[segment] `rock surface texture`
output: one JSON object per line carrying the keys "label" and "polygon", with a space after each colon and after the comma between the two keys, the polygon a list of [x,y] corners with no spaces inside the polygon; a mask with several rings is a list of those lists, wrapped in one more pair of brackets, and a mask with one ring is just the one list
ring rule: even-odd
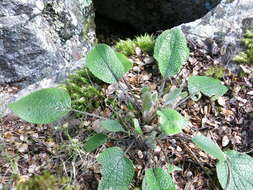
{"label": "rock surface texture", "polygon": [[[4,0],[0,0],[0,85],[8,83],[13,84],[17,84],[27,92],[27,88],[34,89],[37,87],[50,87],[64,80],[69,73],[83,65],[85,56],[92,46],[95,40],[94,14],[92,0]],[[6,102],[8,95],[0,92],[0,114]]]}
{"label": "rock surface texture", "polygon": [[203,16],[220,2],[220,0],[156,0],[106,0],[94,0],[94,5],[96,9],[96,12],[104,17],[106,17],[129,24],[133,26],[137,32],[153,32],[159,30],[167,29],[177,25],[195,20]]}
{"label": "rock surface texture", "polygon": [[84,1],[75,0],[71,1],[65,0],[49,0],[45,1],[41,0],[1,0],[0,5],[0,83],[11,83],[22,82],[31,84],[47,77],[55,77],[60,79],[73,68],[77,61],[84,57],[91,44],[89,40],[83,40],[82,33],[84,28],[85,22],[88,22],[89,18],[93,14],[91,5]]}
{"label": "rock surface texture", "polygon": [[203,52],[208,52],[217,57],[219,61],[226,65],[228,69],[235,73],[239,73],[240,69],[239,65],[232,60],[234,56],[238,54],[241,50],[241,41],[243,33],[247,30],[253,30],[253,0],[222,0],[220,4],[206,15],[200,19],[190,23],[180,25],[189,40],[198,45]]}

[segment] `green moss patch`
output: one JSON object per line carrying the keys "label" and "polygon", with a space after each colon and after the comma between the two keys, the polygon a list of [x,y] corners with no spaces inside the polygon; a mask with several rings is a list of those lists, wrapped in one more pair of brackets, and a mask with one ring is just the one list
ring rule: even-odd
{"label": "green moss patch", "polygon": [[65,85],[62,87],[67,90],[70,95],[72,102],[72,108],[81,111],[92,112],[103,104],[105,98],[102,93],[101,88],[101,84],[103,84],[101,81],[94,77],[91,73],[87,68],[84,68],[69,76],[68,80],[67,80]]}
{"label": "green moss patch", "polygon": [[28,180],[19,180],[19,181],[16,187],[17,189],[18,190],[44,190],[48,189],[53,190],[57,190],[61,189],[68,190],[72,190],[72,188],[68,185],[69,181],[68,178],[64,177],[63,178],[59,178],[53,175],[48,172],[43,172],[42,175],[34,176]]}
{"label": "green moss patch", "polygon": [[219,79],[223,78],[225,74],[225,68],[223,66],[217,65],[215,66],[213,66],[209,67],[207,71],[205,71],[205,75],[208,76],[213,77]]}
{"label": "green moss patch", "polygon": [[246,50],[238,55],[234,58],[234,61],[247,64],[253,64],[253,32],[247,31],[245,34],[243,39],[242,40],[243,43],[246,49]]}
{"label": "green moss patch", "polygon": [[145,34],[144,35],[138,36],[133,39],[131,39],[121,40],[116,43],[115,48],[117,51],[127,56],[134,55],[136,47],[138,47],[143,51],[147,53],[152,54],[153,52],[155,41],[155,39],[153,35]]}

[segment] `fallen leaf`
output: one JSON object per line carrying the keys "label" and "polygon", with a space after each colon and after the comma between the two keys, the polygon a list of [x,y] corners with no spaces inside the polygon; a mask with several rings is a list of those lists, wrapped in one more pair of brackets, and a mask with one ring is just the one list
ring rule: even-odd
{"label": "fallen leaf", "polygon": [[28,151],[28,145],[27,144],[17,143],[16,146],[17,144],[17,148],[19,152],[23,153]]}
{"label": "fallen leaf", "polygon": [[223,97],[219,97],[217,101],[218,101],[219,105],[223,106],[224,108],[226,104],[226,98],[222,96]]}
{"label": "fallen leaf", "polygon": [[250,91],[246,94],[251,95],[253,96],[253,91]]}
{"label": "fallen leaf", "polygon": [[223,136],[222,141],[222,146],[224,147],[228,145],[230,141],[228,137],[229,136]]}

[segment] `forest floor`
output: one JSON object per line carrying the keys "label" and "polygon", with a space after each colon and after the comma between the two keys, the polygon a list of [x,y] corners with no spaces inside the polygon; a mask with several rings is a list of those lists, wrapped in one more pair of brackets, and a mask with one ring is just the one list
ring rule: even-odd
{"label": "forest floor", "polygon": [[[172,173],[179,190],[201,190],[220,189],[215,172],[215,160],[195,146],[189,139],[197,134],[202,134],[211,138],[223,149],[233,149],[253,156],[253,65],[242,65],[240,74],[234,74],[225,69],[219,78],[230,90],[217,101],[213,102],[208,97],[202,97],[198,102],[188,99],[176,109],[190,121],[191,125],[183,129],[183,133],[171,136],[159,141],[155,150],[147,150],[137,143],[133,143],[128,153],[129,158],[135,163],[135,177],[131,188],[140,187],[145,169],[152,166],[165,167],[168,162],[183,169]],[[45,170],[60,178],[68,176],[69,181],[65,182],[75,189],[97,189],[98,182],[101,178],[100,171],[101,166],[96,161],[97,155],[107,147],[118,146],[125,150],[135,140],[122,133],[114,135],[112,140],[103,145],[93,153],[86,153],[83,148],[83,142],[95,127],[96,119],[88,117],[78,118],[71,116],[60,126],[54,125],[35,125],[25,122],[13,115],[10,115],[0,119],[0,189],[13,187],[17,184],[28,179],[34,175],[38,175]],[[137,54],[129,57],[134,63],[134,67],[124,78],[138,96],[142,87],[150,86],[152,90],[159,90],[161,78],[158,73],[158,69],[153,57],[145,53],[137,52]],[[212,57],[203,53],[199,48],[191,50],[190,57],[178,76],[168,81],[167,87],[178,86],[185,83],[188,76],[193,75],[205,75],[211,67],[222,68],[222,63],[215,62]],[[106,117],[112,115],[114,110],[98,108],[94,113]],[[15,93],[19,90],[14,86],[0,86],[0,92],[7,91]],[[114,90],[112,85],[103,85],[103,91],[107,97]],[[127,112],[127,108],[124,104],[117,106]],[[156,120],[152,123],[152,127],[157,126]],[[149,126],[145,126],[149,131]]]}

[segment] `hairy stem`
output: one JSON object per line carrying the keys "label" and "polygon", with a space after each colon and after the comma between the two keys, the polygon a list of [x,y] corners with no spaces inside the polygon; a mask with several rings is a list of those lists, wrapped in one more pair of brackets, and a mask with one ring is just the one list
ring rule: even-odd
{"label": "hairy stem", "polygon": [[77,110],[75,109],[71,109],[71,111],[72,111],[83,114],[84,115],[91,116],[89,117],[94,117],[100,119],[106,120],[109,119],[98,115],[86,112]]}

